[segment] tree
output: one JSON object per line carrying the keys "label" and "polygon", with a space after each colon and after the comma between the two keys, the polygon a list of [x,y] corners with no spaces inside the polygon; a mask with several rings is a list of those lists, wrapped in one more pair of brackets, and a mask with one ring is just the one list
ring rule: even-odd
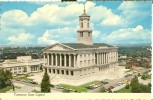
{"label": "tree", "polygon": [[136,85],[134,84],[138,84],[138,77],[136,75],[135,78],[132,79],[130,85],[131,86]]}
{"label": "tree", "polygon": [[2,69],[0,69],[0,88],[4,88],[6,86],[5,77],[5,71]]}
{"label": "tree", "polygon": [[127,83],[125,87],[127,89],[129,89],[130,85]]}
{"label": "tree", "polygon": [[5,70],[5,78],[6,84],[11,85],[12,82],[11,81],[13,78],[12,74],[9,70]]}
{"label": "tree", "polygon": [[12,82],[11,81],[13,78],[12,73],[8,70],[0,69],[0,88],[3,88],[7,86],[7,85],[11,85]]}
{"label": "tree", "polygon": [[141,77],[141,79],[145,80],[146,79],[146,75],[144,73]]}
{"label": "tree", "polygon": [[45,72],[41,83],[41,92],[45,93],[49,93],[50,91],[50,79],[48,74],[46,73],[48,72]]}
{"label": "tree", "polygon": [[104,88],[103,86],[100,90],[100,92],[106,92],[105,86]]}

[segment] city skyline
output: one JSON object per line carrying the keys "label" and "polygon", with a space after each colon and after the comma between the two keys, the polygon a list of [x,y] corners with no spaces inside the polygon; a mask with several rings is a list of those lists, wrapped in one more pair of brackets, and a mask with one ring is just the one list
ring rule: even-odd
{"label": "city skyline", "polygon": [[[68,42],[66,43],[76,42],[77,33],[77,29],[79,29],[78,16],[83,10],[83,4],[85,4],[87,14],[91,15],[91,25],[90,25],[93,30],[93,41],[96,42],[114,44],[124,44],[151,43],[151,2],[110,2],[108,6],[107,2],[102,2],[72,3],[62,3],[64,4],[56,3],[43,3],[35,2],[28,3],[24,2],[2,2],[1,21],[1,29],[0,33],[1,37],[0,45],[48,45],[56,43],[63,43]],[[12,4],[13,3],[13,7]],[[126,3],[126,7],[125,4]]]}

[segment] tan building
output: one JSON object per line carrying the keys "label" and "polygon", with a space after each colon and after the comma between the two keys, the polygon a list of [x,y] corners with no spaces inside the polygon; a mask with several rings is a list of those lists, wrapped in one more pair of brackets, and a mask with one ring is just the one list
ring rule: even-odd
{"label": "tan building", "polygon": [[13,75],[22,74],[34,73],[35,72],[40,72],[42,68],[42,64],[43,66],[45,62],[46,63],[44,59],[32,59],[31,56],[21,56],[17,57],[17,59],[7,60],[6,60],[2,63],[0,64],[1,68],[6,69],[11,71]]}
{"label": "tan building", "polygon": [[64,79],[69,79],[73,80],[80,79],[88,77],[95,75],[103,75],[103,71],[108,71],[105,69],[110,69],[116,67],[114,66],[118,66],[118,47],[113,46],[103,43],[93,43],[92,36],[92,29],[90,29],[90,25],[89,20],[90,22],[90,16],[86,14],[85,10],[84,8],[84,12],[80,17],[79,15],[80,28],[81,29],[77,30],[78,38],[78,43],[57,43],[48,47],[47,47],[43,50],[44,54],[44,59],[48,60],[47,61],[46,65],[44,66],[44,70],[45,70],[52,76],[58,76]]}

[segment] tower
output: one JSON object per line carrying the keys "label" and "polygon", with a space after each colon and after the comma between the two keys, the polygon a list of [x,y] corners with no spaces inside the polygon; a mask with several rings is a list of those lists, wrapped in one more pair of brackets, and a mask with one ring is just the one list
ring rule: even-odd
{"label": "tower", "polygon": [[88,45],[93,45],[92,34],[92,30],[90,29],[90,25],[89,20],[90,22],[90,16],[86,14],[85,7],[84,5],[84,11],[82,15],[80,16],[79,17],[80,28],[81,29],[77,30],[78,36],[78,43],[82,43]]}

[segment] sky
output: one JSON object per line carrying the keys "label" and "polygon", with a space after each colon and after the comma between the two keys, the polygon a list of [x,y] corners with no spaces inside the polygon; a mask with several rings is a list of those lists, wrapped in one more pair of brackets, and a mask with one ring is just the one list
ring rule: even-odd
{"label": "sky", "polygon": [[56,43],[77,43],[77,31],[79,28],[79,17],[83,12],[83,5],[85,5],[87,15],[90,15],[90,27],[93,31],[93,41],[96,43],[119,44],[124,44],[151,43],[151,2],[137,1],[119,1],[113,2],[75,2],[71,3],[57,2],[1,2],[1,10],[0,14],[1,16],[0,23],[1,21],[0,40],[0,45],[50,45]]}

